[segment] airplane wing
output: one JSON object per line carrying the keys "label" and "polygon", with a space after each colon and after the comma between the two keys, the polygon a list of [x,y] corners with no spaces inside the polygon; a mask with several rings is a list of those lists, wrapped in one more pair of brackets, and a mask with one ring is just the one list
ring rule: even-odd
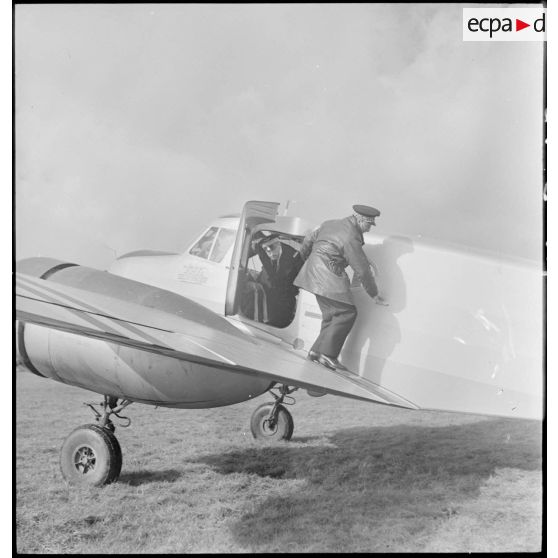
{"label": "airplane wing", "polygon": [[127,346],[188,361],[206,364],[219,369],[268,378],[272,381],[311,390],[413,409],[419,408],[411,402],[370,381],[348,372],[329,370],[318,364],[306,360],[306,353],[292,349],[286,345],[251,337],[232,325],[228,320],[193,302],[183,298],[188,310],[179,315],[141,304],[38,278],[22,273],[16,273],[16,318],[21,321]]}

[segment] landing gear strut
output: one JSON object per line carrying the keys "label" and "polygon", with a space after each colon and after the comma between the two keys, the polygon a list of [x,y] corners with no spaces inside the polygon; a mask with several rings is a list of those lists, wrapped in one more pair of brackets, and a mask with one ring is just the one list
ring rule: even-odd
{"label": "landing gear strut", "polygon": [[96,417],[96,420],[102,428],[107,428],[114,433],[115,427],[113,423],[110,419],[110,416],[113,415],[124,422],[119,426],[126,427],[131,425],[131,420],[127,417],[122,417],[119,413],[126,407],[133,402],[129,400],[122,400],[120,404],[118,404],[118,398],[113,396],[106,396],[105,394],[103,403],[100,404],[102,412],[97,411],[93,404],[87,403],[83,403],[92,410]]}
{"label": "landing gear strut", "polygon": [[266,403],[258,407],[253,414],[251,418],[251,431],[255,439],[261,439],[290,440],[292,436],[294,428],[294,422],[292,416],[289,412],[283,405],[293,405],[295,402],[295,398],[289,395],[299,388],[290,388],[283,384],[279,389],[279,395],[270,390],[271,395],[275,398],[275,403]]}
{"label": "landing gear strut", "polygon": [[111,396],[104,396],[104,401],[100,404],[101,413],[92,404],[86,403],[92,410],[96,417],[97,424],[88,424],[78,427],[66,438],[61,449],[60,460],[60,465],[63,476],[69,483],[96,486],[112,483],[118,479],[122,465],[122,454],[120,445],[114,434],[115,425],[109,418],[113,415],[122,421],[121,427],[128,427],[131,422],[129,418],[121,416],[119,413],[133,401],[123,400],[118,405],[118,398]]}

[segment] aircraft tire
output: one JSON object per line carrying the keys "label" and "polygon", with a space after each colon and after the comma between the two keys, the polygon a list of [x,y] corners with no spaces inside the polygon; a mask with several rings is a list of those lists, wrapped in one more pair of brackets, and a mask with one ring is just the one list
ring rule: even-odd
{"label": "aircraft tire", "polygon": [[294,423],[291,413],[282,405],[278,405],[277,416],[277,423],[271,428],[269,424],[269,416],[274,404],[272,403],[265,403],[257,408],[254,412],[251,418],[251,431],[254,438],[259,439],[290,440],[294,430]]}
{"label": "aircraft tire", "polygon": [[111,431],[98,425],[88,424],[77,428],[67,437],[62,446],[60,456],[60,466],[62,474],[68,483],[95,486],[100,486],[111,483],[117,480],[120,474],[122,465],[122,454],[119,442]]}

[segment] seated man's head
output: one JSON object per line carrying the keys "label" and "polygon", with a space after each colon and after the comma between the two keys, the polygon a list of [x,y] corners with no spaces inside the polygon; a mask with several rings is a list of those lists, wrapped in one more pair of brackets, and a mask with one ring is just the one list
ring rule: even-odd
{"label": "seated man's head", "polygon": [[270,259],[271,261],[276,261],[280,258],[281,254],[281,244],[278,237],[275,235],[270,235],[270,237],[265,239],[262,243],[262,248]]}

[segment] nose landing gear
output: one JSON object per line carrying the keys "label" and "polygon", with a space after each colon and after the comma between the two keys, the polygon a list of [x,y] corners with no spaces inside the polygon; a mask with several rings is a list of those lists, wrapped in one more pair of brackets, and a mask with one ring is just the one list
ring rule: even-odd
{"label": "nose landing gear", "polygon": [[109,418],[113,415],[123,421],[122,427],[130,426],[130,419],[119,415],[122,410],[132,402],[124,399],[119,405],[116,397],[106,396],[101,404],[102,412],[97,411],[92,405],[86,403],[93,411],[96,416],[97,424],[88,424],[78,427],[66,438],[61,449],[60,458],[60,466],[63,476],[69,483],[96,486],[100,486],[111,483],[117,480],[120,474],[122,465],[122,454],[120,445],[114,434],[115,426]]}

